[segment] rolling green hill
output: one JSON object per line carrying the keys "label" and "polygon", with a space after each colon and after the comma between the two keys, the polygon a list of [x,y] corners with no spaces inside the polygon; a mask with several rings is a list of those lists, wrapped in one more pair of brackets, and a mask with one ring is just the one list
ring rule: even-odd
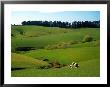
{"label": "rolling green hill", "polygon": [[[11,61],[12,68],[17,68],[20,70],[12,70],[12,76],[30,76],[28,77],[35,76],[88,76],[100,76],[100,29],[96,28],[91,28],[69,29],[53,27],[32,26],[12,26],[11,36],[12,54],[12,63]],[[66,66],[59,67],[61,68],[49,67],[50,63],[54,63],[56,61],[60,64]],[[76,69],[76,68],[71,69],[69,66],[73,61],[79,63],[80,67]],[[91,37],[92,38],[91,41],[83,42],[84,39],[87,35]],[[49,68],[44,68],[44,66],[47,67]],[[19,69],[19,68],[23,68],[24,69]],[[43,61],[46,60],[48,61]]]}
{"label": "rolling green hill", "polygon": [[46,62],[41,60],[36,59],[26,56],[20,54],[12,53],[11,56],[11,66],[13,69],[17,69],[22,68],[20,69],[25,68],[23,69],[28,68],[38,68],[42,66],[46,66],[50,65]]}
{"label": "rolling green hill", "polygon": [[[71,30],[69,29],[51,28],[35,26],[12,26],[12,35],[13,33],[14,37],[12,37],[12,50],[13,50],[18,47],[25,47],[23,46],[30,47],[34,47],[38,49],[40,48],[44,48],[45,46],[54,44],[63,42],[72,41],[83,41],[81,40],[85,37],[83,36],[90,35],[95,39],[93,40],[99,40],[99,35],[100,37],[99,32],[100,34],[99,29],[76,29],[72,30],[71,28]],[[22,36],[19,32],[20,32],[21,29],[24,33]],[[30,36],[32,37],[28,36],[27,32],[28,33],[29,33],[33,35],[36,35],[34,36]],[[42,33],[47,33],[43,35],[42,34]],[[39,36],[36,36],[37,35]]]}

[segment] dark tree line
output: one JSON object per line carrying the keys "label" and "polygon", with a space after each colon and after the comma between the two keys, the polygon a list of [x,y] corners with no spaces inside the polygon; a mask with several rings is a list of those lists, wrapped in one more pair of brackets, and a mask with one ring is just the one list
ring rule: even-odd
{"label": "dark tree line", "polygon": [[67,22],[55,21],[51,22],[53,21],[24,21],[23,20],[22,25],[36,25],[40,26],[53,27],[67,28],[83,28],[81,27],[87,28],[85,27],[90,28],[99,28],[100,26],[100,21],[75,21],[71,23]]}

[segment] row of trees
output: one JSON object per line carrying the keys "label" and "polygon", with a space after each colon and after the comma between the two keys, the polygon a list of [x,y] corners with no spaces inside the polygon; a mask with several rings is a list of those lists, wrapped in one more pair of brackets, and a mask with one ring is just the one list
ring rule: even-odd
{"label": "row of trees", "polygon": [[94,28],[99,28],[100,26],[100,21],[75,21],[71,23],[67,22],[55,21],[51,22],[53,21],[24,21],[23,20],[22,25],[36,25],[40,26],[53,27],[67,28],[79,28],[83,27]]}

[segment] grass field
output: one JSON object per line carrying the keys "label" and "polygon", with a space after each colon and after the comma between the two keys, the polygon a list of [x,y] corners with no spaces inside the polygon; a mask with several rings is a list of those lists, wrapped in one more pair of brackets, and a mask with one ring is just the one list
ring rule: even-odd
{"label": "grass field", "polygon": [[[71,76],[76,77],[95,77],[100,76],[100,29],[96,28],[91,28],[69,29],[53,27],[32,26],[12,26],[11,40],[12,50],[11,48],[12,54],[11,65],[12,71],[11,76],[14,77],[35,77],[35,76],[39,77],[45,76],[45,77],[49,76],[51,77],[55,76],[62,77],[67,77]],[[79,64],[80,67],[78,68],[70,68],[69,66],[73,61]],[[92,39],[90,41],[86,41],[85,38],[85,37],[90,36]],[[51,66],[50,62],[51,63],[52,63],[56,66]],[[58,63],[59,65],[61,67],[58,67]]]}

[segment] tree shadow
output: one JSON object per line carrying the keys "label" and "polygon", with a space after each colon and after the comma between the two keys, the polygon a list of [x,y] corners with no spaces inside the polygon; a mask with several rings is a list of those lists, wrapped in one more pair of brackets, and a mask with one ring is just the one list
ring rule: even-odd
{"label": "tree shadow", "polygon": [[11,71],[20,70],[26,69],[24,68],[11,68]]}

